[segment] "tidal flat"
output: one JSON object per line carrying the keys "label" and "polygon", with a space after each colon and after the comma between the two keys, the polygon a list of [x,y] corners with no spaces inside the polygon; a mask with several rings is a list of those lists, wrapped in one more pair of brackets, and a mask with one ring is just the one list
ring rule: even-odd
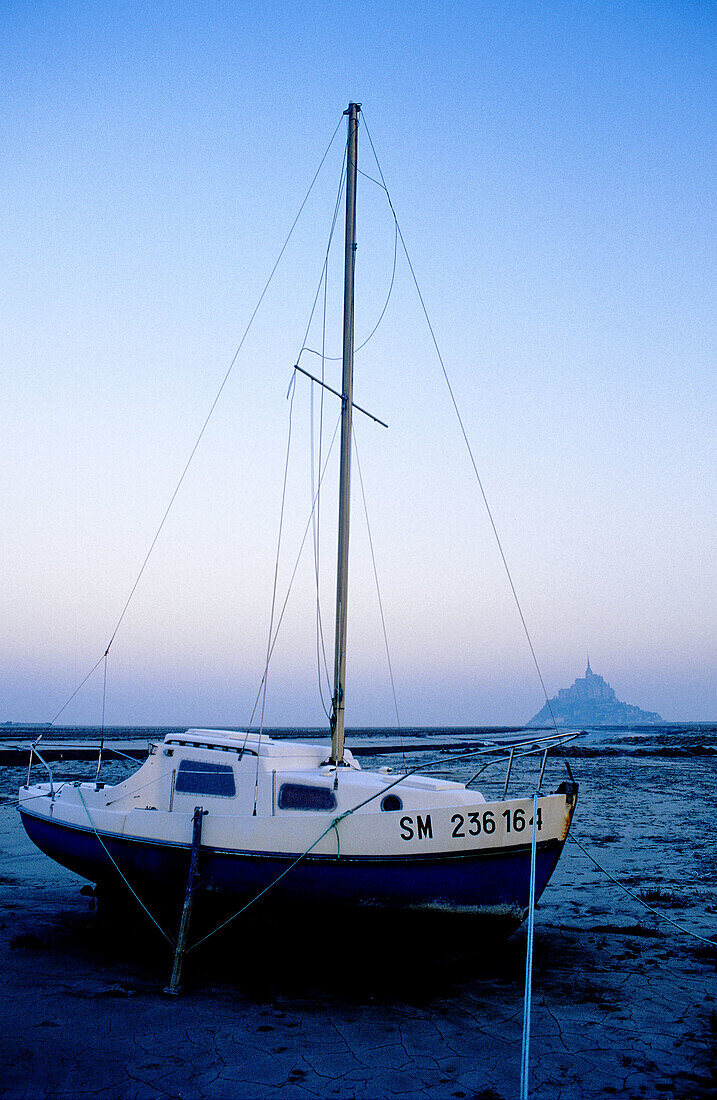
{"label": "tidal flat", "polygon": [[[496,945],[475,929],[366,925],[356,920],[348,929],[298,924],[294,913],[241,919],[188,958],[182,997],[163,994],[172,964],[169,948],[147,921],[107,918],[81,890],[82,880],[48,860],[27,840],[16,811],[9,804],[0,810],[0,953],[3,977],[0,1010],[0,1095],[11,1097],[462,1097],[512,1100],[519,1092],[526,930]],[[717,1091],[717,950],[658,919],[621,891],[570,842],[536,912],[530,1059],[530,1096],[552,1098],[707,1097]],[[633,738],[573,756],[571,763],[581,786],[574,833],[599,862],[648,904],[702,937],[715,939],[717,886],[714,816],[717,758],[703,749],[714,735],[701,731],[689,741]],[[2,795],[8,798],[27,772],[16,766],[2,768]],[[79,761],[69,771],[89,774]]]}

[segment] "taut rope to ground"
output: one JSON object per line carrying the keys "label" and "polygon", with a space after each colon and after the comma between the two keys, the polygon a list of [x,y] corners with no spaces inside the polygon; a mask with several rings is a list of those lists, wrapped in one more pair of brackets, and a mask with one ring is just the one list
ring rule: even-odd
{"label": "taut rope to ground", "polygon": [[572,830],[568,835],[568,839],[578,846],[592,863],[626,894],[660,919],[665,921],[684,933],[712,946],[717,948],[717,941],[701,935],[672,919],[665,914],[654,908],[638,895],[623,884],[613,875],[591,854],[574,834]]}

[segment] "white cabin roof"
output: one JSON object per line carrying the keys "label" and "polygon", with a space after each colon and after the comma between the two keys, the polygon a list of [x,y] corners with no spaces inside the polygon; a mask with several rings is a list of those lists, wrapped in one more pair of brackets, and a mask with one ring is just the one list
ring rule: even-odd
{"label": "white cabin roof", "polygon": [[[275,740],[263,733],[260,737],[257,733],[232,730],[206,729],[189,729],[185,732],[167,734],[163,744],[226,749],[233,749],[239,751],[245,749],[262,757],[301,760],[305,766],[318,765],[326,761],[330,753],[330,745],[304,743],[285,740]],[[353,755],[348,749],[344,754],[347,763],[357,767]]]}

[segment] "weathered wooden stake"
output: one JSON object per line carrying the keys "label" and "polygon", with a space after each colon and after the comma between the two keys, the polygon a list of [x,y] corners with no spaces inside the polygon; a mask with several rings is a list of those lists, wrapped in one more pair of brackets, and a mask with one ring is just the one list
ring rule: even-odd
{"label": "weathered wooden stake", "polygon": [[202,818],[208,813],[200,807],[195,807],[193,819],[193,831],[189,870],[186,887],[183,909],[175,951],[173,969],[169,985],[163,992],[173,995],[178,995],[181,991],[181,981],[187,938],[189,930],[193,897],[195,890],[201,844]]}

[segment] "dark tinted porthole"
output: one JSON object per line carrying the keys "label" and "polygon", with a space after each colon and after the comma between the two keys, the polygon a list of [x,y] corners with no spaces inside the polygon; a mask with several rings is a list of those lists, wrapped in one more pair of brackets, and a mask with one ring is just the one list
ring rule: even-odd
{"label": "dark tinted porthole", "polygon": [[385,795],[381,803],[381,810],[387,812],[400,810],[404,807],[401,799],[397,794],[390,793]]}
{"label": "dark tinted porthole", "polygon": [[278,803],[280,809],[315,810],[323,811],[335,809],[337,804],[333,790],[323,787],[317,787],[300,784],[286,783],[280,787]]}

